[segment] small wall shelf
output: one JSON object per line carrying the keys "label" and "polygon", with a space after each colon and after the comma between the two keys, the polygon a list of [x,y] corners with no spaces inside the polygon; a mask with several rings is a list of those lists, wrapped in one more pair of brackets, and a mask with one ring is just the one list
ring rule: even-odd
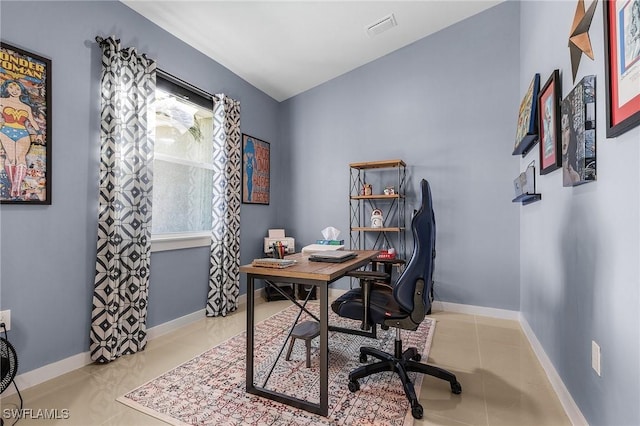
{"label": "small wall shelf", "polygon": [[541,200],[542,196],[542,194],[534,193],[530,194],[528,193],[526,194],[522,194],[519,196],[513,199],[512,202],[519,202],[523,204],[521,205],[527,205],[534,202]]}
{"label": "small wall shelf", "polygon": [[538,139],[538,134],[529,134],[522,139],[520,143],[516,146],[512,154],[513,155],[522,155],[524,158],[528,152],[534,147]]}
{"label": "small wall shelf", "polygon": [[535,181],[535,169],[534,162],[531,162],[524,172],[521,173],[514,181],[514,187],[516,196],[511,202],[520,202],[523,206],[541,200],[542,195],[536,192]]}

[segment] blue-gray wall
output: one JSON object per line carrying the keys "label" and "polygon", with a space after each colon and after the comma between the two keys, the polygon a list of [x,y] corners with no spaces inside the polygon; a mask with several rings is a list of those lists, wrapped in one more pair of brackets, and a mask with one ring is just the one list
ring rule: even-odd
{"label": "blue-gray wall", "polygon": [[[22,2],[2,1],[0,27],[3,41],[49,58],[52,62],[52,158],[53,205],[49,206],[2,205],[0,209],[1,263],[1,307],[12,311],[11,339],[20,356],[20,374],[88,350],[90,316],[95,266],[98,190],[99,140],[99,87],[101,51],[94,39],[96,35],[107,36],[112,34],[121,39],[123,46],[133,46],[157,60],[158,67],[211,93],[224,93],[241,102],[242,131],[271,142],[274,180],[279,180],[278,103],[209,58],[162,30],[119,2]],[[208,247],[156,253],[152,255],[148,324],[152,327],[204,308],[208,285]],[[276,208],[272,206],[242,206],[241,256],[244,263],[260,254],[262,240],[267,228],[275,226]]]}
{"label": "blue-gray wall", "polygon": [[[213,93],[224,92],[242,102],[242,131],[272,142],[272,205],[242,207],[241,255],[243,263],[260,254],[261,239],[269,227],[285,227],[300,247],[317,239],[323,227],[336,225],[348,239],[348,163],[402,157],[410,167],[408,213],[415,207],[419,179],[430,179],[438,222],[437,298],[446,301],[521,311],[588,422],[594,425],[640,425],[640,294],[639,289],[640,127],[612,141],[604,137],[604,78],[602,5],[598,6],[590,32],[596,59],[582,58],[579,76],[597,74],[598,181],[576,188],[562,188],[560,171],[536,178],[542,201],[524,207],[511,203],[513,178],[537,157],[537,149],[524,158],[511,156],[519,102],[534,72],[540,72],[543,82],[556,67],[563,72],[564,95],[572,86],[567,37],[577,2],[509,1],[280,104],[117,2],[1,2],[1,39],[53,59],[53,206],[0,206],[0,307],[13,310],[11,338],[20,353],[21,373],[87,351],[95,250],[98,152],[98,87],[100,52],[92,39],[97,35],[117,34],[126,46],[134,46],[158,60],[159,67]],[[203,308],[207,285],[207,248],[153,253],[148,325],[157,325]],[[595,375],[590,366],[591,339],[602,346],[602,378]],[[29,16],[36,31],[25,31],[23,23],[13,16]]]}
{"label": "blue-gray wall", "polygon": [[[599,2],[589,33],[595,60],[582,56],[576,83],[585,75],[596,74],[597,166],[597,181],[574,188],[562,188],[562,172],[558,171],[537,178],[537,185],[543,201],[521,208],[520,230],[521,272],[521,310],[587,420],[593,425],[640,425],[640,358],[639,225],[639,183],[640,127],[614,139],[606,139],[603,19],[603,2]],[[543,84],[556,67],[562,71],[563,97],[574,87],[567,39],[577,2],[527,2],[521,3],[520,67],[520,93],[524,92],[534,73],[540,72]],[[591,368],[591,343],[594,339],[601,347],[601,378]],[[522,167],[538,157],[537,149],[521,161]]]}
{"label": "blue-gray wall", "polygon": [[296,177],[286,186],[293,196],[287,223],[297,238],[308,243],[319,237],[321,229],[330,225],[340,229],[347,241],[349,232],[349,163],[400,158],[407,162],[409,179],[407,214],[417,208],[420,178],[431,182],[437,226],[437,267],[435,271],[435,290],[440,300],[519,311],[519,206],[513,203],[513,179],[519,174],[519,162],[512,155],[519,97],[519,7],[517,3],[509,3],[475,16],[284,102],[282,140],[288,144],[290,176]]}

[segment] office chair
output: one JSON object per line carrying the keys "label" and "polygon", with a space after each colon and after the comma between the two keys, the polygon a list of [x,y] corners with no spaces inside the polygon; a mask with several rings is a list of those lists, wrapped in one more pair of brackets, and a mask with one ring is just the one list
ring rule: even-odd
{"label": "office chair", "polygon": [[414,215],[411,222],[414,244],[414,251],[406,267],[393,286],[387,286],[376,283],[377,279],[371,271],[364,271],[359,278],[361,286],[353,289],[341,296],[332,303],[332,309],[340,316],[363,321],[362,328],[367,328],[374,324],[379,324],[383,329],[396,328],[394,355],[371,347],[360,347],[360,362],[367,362],[368,355],[377,358],[378,362],[362,366],[349,373],[349,391],[356,392],[359,388],[358,379],[380,372],[393,371],[398,374],[402,382],[406,396],[410,403],[413,417],[419,420],[423,415],[423,409],[418,400],[413,383],[409,379],[407,372],[417,372],[448,381],[454,394],[461,394],[462,388],[454,374],[437,367],[420,363],[421,355],[416,348],[411,347],[403,352],[400,329],[415,331],[431,308],[432,281],[435,253],[435,217],[433,213],[430,186],[424,178],[421,182],[422,198],[422,205]]}

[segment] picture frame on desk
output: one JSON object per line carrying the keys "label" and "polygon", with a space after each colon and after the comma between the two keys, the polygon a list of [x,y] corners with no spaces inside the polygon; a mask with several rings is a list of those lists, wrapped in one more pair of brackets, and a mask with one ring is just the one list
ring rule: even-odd
{"label": "picture frame on desk", "polygon": [[540,174],[543,175],[560,168],[562,163],[561,158],[560,129],[560,118],[561,86],[559,70],[555,69],[540,91],[538,101],[539,137],[540,141],[539,145],[540,157]]}
{"label": "picture frame on desk", "polygon": [[50,205],[52,188],[51,175],[51,60],[0,41],[0,104],[2,108],[0,116],[0,203],[5,204]]}
{"label": "picture frame on desk", "polygon": [[616,137],[640,125],[640,86],[638,82],[640,78],[640,22],[640,0],[626,1],[605,1],[603,5],[604,17],[605,56],[606,100],[606,137],[611,138]]}
{"label": "picture frame on desk", "polygon": [[537,130],[537,105],[540,80],[540,75],[536,72],[521,102],[519,111],[513,155],[526,155],[537,141],[538,137]]}
{"label": "picture frame on desk", "polygon": [[243,133],[242,138],[242,203],[249,204],[259,204],[268,205],[270,202],[270,143]]}

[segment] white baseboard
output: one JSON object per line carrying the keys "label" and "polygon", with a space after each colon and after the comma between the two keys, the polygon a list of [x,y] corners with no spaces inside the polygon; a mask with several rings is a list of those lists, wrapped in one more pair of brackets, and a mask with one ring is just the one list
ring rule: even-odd
{"label": "white baseboard", "polygon": [[[580,426],[589,425],[564,384],[528,323],[521,315],[519,311],[508,310],[438,301],[434,301],[433,308],[439,310],[513,320],[519,321],[525,334],[548,377],[566,413],[573,425]],[[19,389],[24,390],[92,363],[90,352],[87,351],[47,365],[17,376],[15,381]],[[176,330],[200,319],[205,316],[205,310],[203,309],[148,329],[148,339],[152,340],[172,331]],[[339,289],[329,289],[330,300],[347,291]],[[255,294],[255,303],[264,303],[261,293],[263,289],[256,289]],[[3,396],[15,394],[15,387],[10,386]],[[239,296],[239,305],[246,304],[246,294]]]}
{"label": "white baseboard", "polygon": [[[20,390],[24,390],[42,383],[90,364],[93,362],[89,351],[87,351],[41,367],[19,375],[15,377],[15,382]],[[147,330],[147,335],[149,341],[201,319],[205,317],[205,308],[165,323],[152,327]],[[15,386],[9,386],[3,396],[8,396],[16,393]],[[246,303],[246,295],[239,296],[239,303]]]}
{"label": "white baseboard", "polygon": [[588,423],[570,394],[549,358],[526,320],[519,311],[515,311],[460,304],[447,302],[433,301],[433,309],[438,310],[484,316],[502,319],[506,319],[519,321],[524,333],[533,349],[562,405],[572,424],[576,426],[588,426]]}
{"label": "white baseboard", "polygon": [[[77,354],[59,361],[55,362],[16,376],[15,381],[16,385],[21,391],[37,385],[87,365],[92,362],[89,351]],[[8,396],[16,393],[15,386],[9,386],[3,396]]]}
{"label": "white baseboard", "polygon": [[564,409],[572,424],[576,426],[588,426],[588,423],[566,387],[533,331],[525,318],[521,316],[520,321],[521,326],[546,374]]}
{"label": "white baseboard", "polygon": [[462,313],[466,314],[483,316],[502,319],[514,320],[518,321],[520,318],[520,312],[516,311],[494,308],[460,304],[456,303],[438,301],[434,301],[432,305],[434,310],[441,310],[451,312]]}

